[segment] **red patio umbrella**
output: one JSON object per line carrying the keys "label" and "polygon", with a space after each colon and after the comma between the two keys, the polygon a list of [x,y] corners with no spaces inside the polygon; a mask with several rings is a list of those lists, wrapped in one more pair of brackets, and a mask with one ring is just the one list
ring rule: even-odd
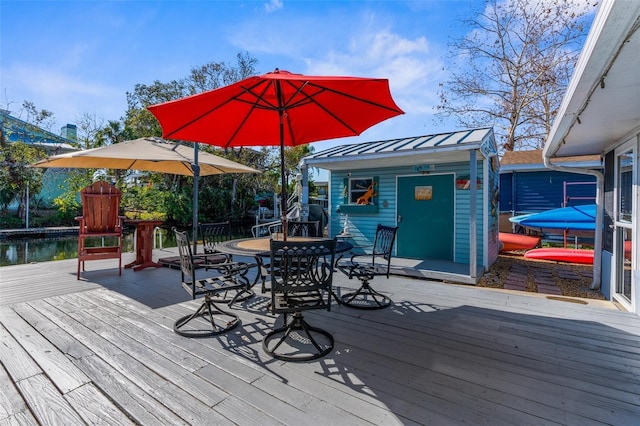
{"label": "red patio umbrella", "polygon": [[[304,144],[316,141],[358,135],[371,126],[387,119],[404,113],[392,99],[387,79],[333,76],[307,76],[277,70],[260,76],[254,76],[224,87],[168,102],[147,107],[158,120],[163,130],[163,137],[205,143],[223,147],[248,146],[280,146],[282,191],[281,210],[284,226],[286,221],[286,181],[284,159],[284,147]],[[286,234],[286,225],[283,230]]]}

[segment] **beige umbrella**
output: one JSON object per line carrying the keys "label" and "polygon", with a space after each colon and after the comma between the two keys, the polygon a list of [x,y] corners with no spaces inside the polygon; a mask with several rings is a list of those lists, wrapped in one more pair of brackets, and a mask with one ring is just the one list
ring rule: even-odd
{"label": "beige umbrella", "polygon": [[190,176],[194,176],[193,225],[194,254],[196,250],[197,236],[198,177],[201,176],[228,173],[261,173],[260,171],[230,160],[205,152],[198,152],[197,144],[192,148],[179,144],[166,142],[162,139],[147,137],[87,150],[67,153],[49,157],[32,164],[31,167],[50,168],[74,168],[138,170]]}
{"label": "beige umbrella", "polygon": [[107,169],[126,169],[157,172],[190,176],[194,176],[194,162],[198,164],[200,169],[198,175],[202,176],[226,173],[260,173],[260,171],[230,160],[205,152],[196,153],[194,160],[194,149],[180,144],[169,143],[157,138],[141,138],[102,147],[52,156],[34,163],[31,167],[52,168],[84,168]]}

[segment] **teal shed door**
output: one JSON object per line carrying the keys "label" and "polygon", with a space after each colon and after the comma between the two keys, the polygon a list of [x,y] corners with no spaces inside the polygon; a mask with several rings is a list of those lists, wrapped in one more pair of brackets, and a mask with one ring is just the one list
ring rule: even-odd
{"label": "teal shed door", "polygon": [[433,175],[402,177],[398,177],[398,196],[397,209],[398,213],[397,252],[398,257],[421,259],[454,260],[454,211],[455,183],[453,174],[442,175]]}

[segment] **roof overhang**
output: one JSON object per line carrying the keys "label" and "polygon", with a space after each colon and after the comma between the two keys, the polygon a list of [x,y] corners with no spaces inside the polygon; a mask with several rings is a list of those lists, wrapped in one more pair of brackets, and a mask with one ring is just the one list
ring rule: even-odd
{"label": "roof overhang", "polygon": [[604,0],[597,13],[550,133],[545,144],[543,155],[548,158],[594,154],[602,154],[640,130],[640,33],[637,29],[640,25],[640,0]]}
{"label": "roof overhang", "polygon": [[357,169],[384,168],[425,165],[469,161],[469,150],[479,150],[486,156],[496,155],[495,141],[492,128],[475,129],[436,135],[432,135],[339,146],[306,156],[302,161],[305,165],[334,171]]}
{"label": "roof overhang", "polygon": [[[500,166],[500,173],[521,172],[548,171],[550,170],[543,165],[545,164],[519,164],[517,165],[510,165]],[[603,167],[600,161],[590,161],[588,162],[563,162],[561,166],[568,167],[588,169],[599,169]]]}

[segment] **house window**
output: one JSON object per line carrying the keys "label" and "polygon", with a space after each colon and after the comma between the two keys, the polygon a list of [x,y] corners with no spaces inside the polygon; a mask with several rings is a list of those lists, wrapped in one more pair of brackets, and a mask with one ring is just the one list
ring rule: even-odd
{"label": "house window", "polygon": [[631,222],[632,214],[632,209],[633,169],[633,159],[634,153],[633,151],[629,151],[618,156],[618,177],[619,187],[617,203],[618,210],[617,219],[624,222]]}
{"label": "house window", "polygon": [[357,178],[349,179],[348,188],[348,204],[367,205],[374,204],[374,197],[377,196],[376,183],[373,177],[368,178]]}

